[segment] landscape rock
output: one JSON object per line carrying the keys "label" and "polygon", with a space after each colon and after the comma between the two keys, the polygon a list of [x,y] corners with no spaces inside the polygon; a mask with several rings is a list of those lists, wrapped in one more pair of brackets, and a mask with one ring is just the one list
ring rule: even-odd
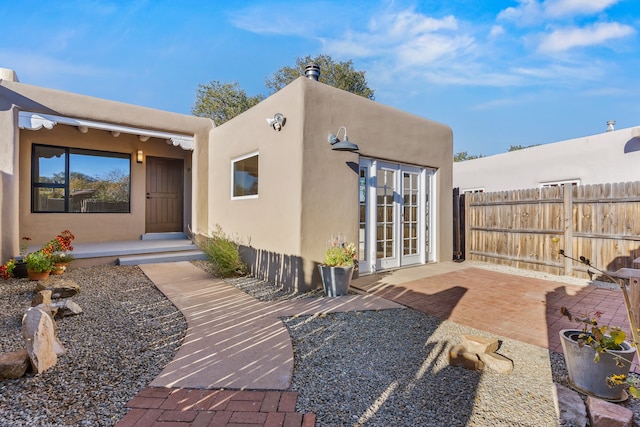
{"label": "landscape rock", "polygon": [[513,361],[497,353],[478,353],[479,359],[490,369],[499,373],[506,374],[510,374],[513,370]]}
{"label": "landscape rock", "polygon": [[462,335],[462,344],[468,352],[473,353],[481,354],[482,353],[493,353],[497,351],[499,347],[499,341],[496,339],[490,339],[477,336],[466,335]]}
{"label": "landscape rock", "polygon": [[36,292],[43,290],[51,290],[52,294],[51,299],[67,298],[71,297],[75,295],[80,292],[80,288],[78,284],[70,280],[62,279],[57,279],[44,282],[38,282],[36,288]]}
{"label": "landscape rock", "polygon": [[591,422],[591,427],[632,427],[633,423],[633,412],[627,408],[620,405],[590,396],[587,399],[587,405]]}
{"label": "landscape rock", "polygon": [[36,374],[40,374],[53,366],[57,363],[57,356],[64,353],[64,348],[55,336],[54,323],[51,314],[43,310],[42,306],[28,308],[24,315],[22,323],[22,335],[25,342],[30,361],[33,369]]}
{"label": "landscape rock", "polygon": [[452,366],[461,366],[467,369],[474,370],[484,370],[484,363],[478,358],[477,354],[471,353],[467,351],[464,346],[460,345],[454,345],[449,352],[449,364]]}
{"label": "landscape rock", "polygon": [[0,379],[13,379],[22,377],[26,372],[30,364],[30,359],[26,349],[0,354]]}
{"label": "landscape rock", "polygon": [[51,297],[52,293],[51,290],[40,290],[42,291],[38,291],[32,299],[31,303],[31,307],[34,307],[41,304],[51,304]]}
{"label": "landscape rock", "polygon": [[560,425],[565,426],[586,427],[588,422],[586,407],[582,398],[578,393],[571,389],[560,384],[555,384],[554,402],[560,423]]}
{"label": "landscape rock", "polygon": [[70,299],[67,299],[50,304],[50,307],[57,310],[57,313],[52,315],[60,317],[66,317],[81,314],[83,311],[81,307],[76,303]]}

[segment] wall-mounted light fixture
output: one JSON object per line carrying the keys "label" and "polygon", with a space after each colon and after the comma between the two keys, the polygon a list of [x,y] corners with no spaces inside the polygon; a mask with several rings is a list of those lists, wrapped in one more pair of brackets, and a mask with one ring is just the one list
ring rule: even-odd
{"label": "wall-mounted light fixture", "polygon": [[137,150],[136,157],[137,164],[138,163],[143,163],[144,157],[144,155],[143,150]]}
{"label": "wall-mounted light fixture", "polygon": [[271,126],[275,131],[280,131],[285,124],[286,120],[286,119],[283,114],[279,113],[276,113],[273,118],[267,118],[266,120],[270,127]]}
{"label": "wall-mounted light fixture", "polygon": [[[328,134],[328,141],[332,146],[332,150],[343,151],[347,151],[354,152],[360,149],[357,145],[349,141],[347,135],[347,131],[345,126],[341,126],[338,130],[336,134]],[[344,128],[344,140],[341,141],[338,137],[339,133]]]}

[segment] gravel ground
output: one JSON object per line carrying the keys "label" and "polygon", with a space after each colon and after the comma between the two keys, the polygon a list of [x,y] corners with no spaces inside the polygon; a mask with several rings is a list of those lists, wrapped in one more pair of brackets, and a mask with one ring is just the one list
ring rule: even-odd
{"label": "gravel ground", "polygon": [[[283,319],[291,334],[295,353],[295,365],[292,390],[299,392],[297,411],[317,413],[317,426],[557,426],[552,394],[553,382],[566,384],[566,372],[562,355],[521,342],[500,337],[501,346],[498,352],[514,361],[514,370],[509,376],[487,371],[481,373],[450,366],[446,363],[447,350],[464,334],[496,337],[482,331],[434,318],[410,309],[400,309],[313,316],[302,316]],[[21,379],[0,381],[0,426],[111,426],[124,415],[126,402],[151,381],[172,358],[187,330],[183,317],[136,267],[106,266],[72,270],[64,276],[81,285],[82,292],[73,298],[84,310],[84,314],[58,321],[59,337],[67,351],[53,368],[37,377],[30,373]],[[0,282],[0,298],[3,308],[0,318],[0,351],[12,351],[23,347],[20,331],[21,316],[31,300],[34,284],[24,279]],[[269,284],[250,278],[238,278],[227,282],[264,301],[321,296],[320,290],[302,296],[289,294]],[[640,425],[638,403],[630,399],[623,404],[635,411],[636,425]],[[491,265],[472,264],[515,274],[524,272]],[[583,280],[550,276],[554,280],[587,285]],[[209,270],[206,262],[195,262],[199,267]]]}
{"label": "gravel ground", "polygon": [[[554,382],[568,387],[566,368],[563,355],[535,346],[429,316],[411,309],[401,309],[283,318],[292,338],[295,362],[292,390],[299,392],[297,411],[317,413],[317,427],[352,426],[482,426],[522,426],[541,427],[564,425],[558,423],[553,398]],[[514,361],[514,370],[509,376],[490,371],[476,372],[448,366],[447,353],[451,346],[458,343],[462,333],[500,339],[498,353]],[[616,290],[618,285],[485,263],[465,261],[467,266],[581,286],[596,286]],[[249,278],[238,278],[228,282],[263,301],[323,295],[319,290],[302,296],[290,295],[272,285]],[[637,400],[629,399],[622,404],[634,412],[634,426],[640,426],[640,405]],[[207,270],[206,263],[199,265]]]}
{"label": "gravel ground", "polygon": [[[126,414],[125,404],[153,379],[172,358],[179,347],[186,330],[186,323],[182,315],[137,267],[105,266],[71,270],[62,277],[76,282],[81,288],[80,293],[70,299],[82,306],[83,314],[57,320],[59,338],[66,350],[55,366],[37,376],[30,372],[18,379],[0,381],[0,426],[111,426]],[[29,307],[36,283],[25,279],[12,279],[8,281],[0,281],[0,351],[5,352],[24,348],[21,332],[21,321],[24,311]]]}

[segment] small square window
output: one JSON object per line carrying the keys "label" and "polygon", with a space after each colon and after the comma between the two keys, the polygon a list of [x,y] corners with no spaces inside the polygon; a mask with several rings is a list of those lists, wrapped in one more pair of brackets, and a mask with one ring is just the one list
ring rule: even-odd
{"label": "small square window", "polygon": [[233,161],[232,166],[232,181],[232,197],[237,197],[258,196],[258,154],[252,154],[252,155]]}

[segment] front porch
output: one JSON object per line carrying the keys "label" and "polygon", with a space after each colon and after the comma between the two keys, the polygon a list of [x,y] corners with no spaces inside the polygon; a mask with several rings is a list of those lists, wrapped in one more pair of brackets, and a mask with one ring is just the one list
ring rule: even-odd
{"label": "front porch", "polygon": [[[174,233],[149,233],[142,235],[140,240],[77,243],[73,243],[74,251],[70,254],[74,257],[73,267],[85,267],[108,264],[125,265],[136,265],[154,263],[200,260],[207,260],[206,256],[184,233],[176,232]],[[38,250],[40,246],[31,246],[26,249],[30,252]]]}

